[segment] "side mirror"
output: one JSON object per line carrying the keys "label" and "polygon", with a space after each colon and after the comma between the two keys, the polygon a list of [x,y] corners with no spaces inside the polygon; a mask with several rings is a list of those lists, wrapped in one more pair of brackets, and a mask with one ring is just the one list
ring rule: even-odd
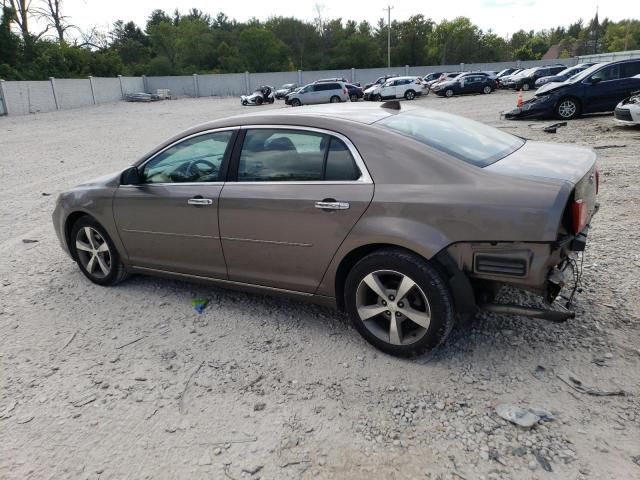
{"label": "side mirror", "polygon": [[139,185],[142,181],[142,177],[137,167],[130,167],[121,173],[121,185]]}
{"label": "side mirror", "polygon": [[596,84],[600,82],[601,82],[602,79],[597,77],[595,78],[591,78],[590,81],[591,84]]}

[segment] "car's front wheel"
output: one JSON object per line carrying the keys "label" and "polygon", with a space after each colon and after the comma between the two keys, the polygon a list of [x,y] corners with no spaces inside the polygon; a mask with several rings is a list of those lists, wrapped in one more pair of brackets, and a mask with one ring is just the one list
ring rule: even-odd
{"label": "car's front wheel", "polygon": [[490,94],[492,92],[492,88],[488,85],[486,85],[485,87],[484,85],[483,92],[485,94]]}
{"label": "car's front wheel", "polygon": [[571,98],[563,98],[557,105],[555,109],[555,113],[557,117],[561,119],[566,120],[572,119],[578,116],[580,112],[580,107],[578,103],[575,99]]}
{"label": "car's front wheel", "polygon": [[351,94],[350,97],[350,101],[353,102],[357,102],[358,100],[358,96],[355,94]]}
{"label": "car's front wheel", "polygon": [[447,89],[445,92],[445,96],[448,97],[452,97],[454,95],[454,91],[451,89]]}
{"label": "car's front wheel", "polygon": [[377,251],[361,259],[351,270],[346,279],[344,296],[346,309],[355,327],[367,341],[384,352],[399,356],[409,356],[431,351],[443,342],[453,326],[455,317],[453,302],[447,284],[435,267],[419,256],[409,252],[391,249]]}
{"label": "car's front wheel", "polygon": [[330,103],[339,103],[341,101],[340,97],[333,95],[330,99]]}
{"label": "car's front wheel", "polygon": [[301,101],[299,99],[295,98],[290,101],[290,105],[294,107],[297,107],[301,105]]}
{"label": "car's front wheel", "polygon": [[525,82],[525,84],[524,82],[521,88],[523,91],[527,91],[530,90],[530,86],[529,83]]}
{"label": "car's front wheel", "polygon": [[99,223],[89,216],[85,216],[76,221],[72,228],[70,238],[71,248],[80,269],[85,276],[94,283],[105,286],[117,284],[127,278],[127,272],[113,243],[107,232]]}

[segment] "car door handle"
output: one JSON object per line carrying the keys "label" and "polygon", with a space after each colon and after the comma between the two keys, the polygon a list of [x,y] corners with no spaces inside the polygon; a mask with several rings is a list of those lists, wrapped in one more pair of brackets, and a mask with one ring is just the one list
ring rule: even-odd
{"label": "car door handle", "polygon": [[190,205],[201,206],[211,205],[213,204],[213,200],[212,199],[204,198],[191,198],[186,202]]}
{"label": "car door handle", "polygon": [[324,200],[322,201],[315,202],[315,208],[326,210],[345,210],[350,208],[350,204],[347,202],[330,201]]}

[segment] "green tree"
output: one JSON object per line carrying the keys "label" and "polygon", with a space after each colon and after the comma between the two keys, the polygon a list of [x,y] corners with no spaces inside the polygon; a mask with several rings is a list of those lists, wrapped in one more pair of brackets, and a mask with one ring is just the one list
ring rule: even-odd
{"label": "green tree", "polygon": [[239,52],[244,63],[249,71],[258,72],[262,72],[277,71],[286,69],[288,65],[287,58],[287,49],[283,42],[276,37],[272,32],[263,27],[253,26],[243,30],[240,34],[239,39]]}

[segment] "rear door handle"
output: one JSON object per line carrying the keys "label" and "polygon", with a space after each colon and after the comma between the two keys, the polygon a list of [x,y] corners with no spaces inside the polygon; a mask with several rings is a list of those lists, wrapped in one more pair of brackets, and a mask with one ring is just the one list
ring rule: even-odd
{"label": "rear door handle", "polygon": [[345,210],[350,208],[350,204],[348,202],[328,201],[319,201],[315,203],[315,208],[326,210]]}
{"label": "rear door handle", "polygon": [[188,199],[187,203],[190,205],[203,206],[210,205],[214,204],[212,199],[204,198],[190,198],[192,199]]}

